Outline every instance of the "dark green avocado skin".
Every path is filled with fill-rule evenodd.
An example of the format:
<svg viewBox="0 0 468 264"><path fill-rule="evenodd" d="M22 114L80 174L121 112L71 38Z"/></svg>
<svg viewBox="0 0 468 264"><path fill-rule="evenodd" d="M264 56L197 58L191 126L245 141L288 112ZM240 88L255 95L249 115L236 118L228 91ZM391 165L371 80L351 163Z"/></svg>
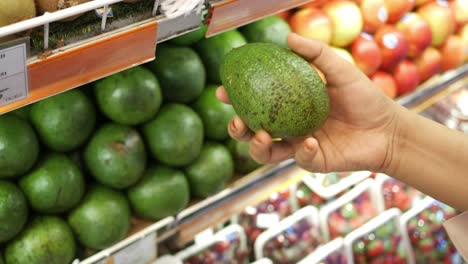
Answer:
<svg viewBox="0 0 468 264"><path fill-rule="evenodd" d="M246 123L248 127L254 131L263 129L276 138L286 138L302 136L312 133L323 125L328 116L330 105L328 94L325 85L316 71L303 59L291 51L269 43L251 43L235 49L227 54L221 67L221 79L236 112Z"/></svg>

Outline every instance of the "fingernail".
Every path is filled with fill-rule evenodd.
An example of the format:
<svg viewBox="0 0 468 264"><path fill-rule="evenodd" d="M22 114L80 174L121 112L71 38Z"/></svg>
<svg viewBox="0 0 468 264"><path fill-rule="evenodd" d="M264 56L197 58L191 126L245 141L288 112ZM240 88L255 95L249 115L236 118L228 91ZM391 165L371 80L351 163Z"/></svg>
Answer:
<svg viewBox="0 0 468 264"><path fill-rule="evenodd" d="M263 143L257 136L255 138L254 136L253 143L256 144L258 146L262 145Z"/></svg>
<svg viewBox="0 0 468 264"><path fill-rule="evenodd" d="M304 143L304 148L306 152L311 153L315 151L315 146L314 148L312 141L311 143L311 139L307 139Z"/></svg>
<svg viewBox="0 0 468 264"><path fill-rule="evenodd" d="M235 123L235 121L233 121L229 123L231 130L231 131L236 132L237 130Z"/></svg>

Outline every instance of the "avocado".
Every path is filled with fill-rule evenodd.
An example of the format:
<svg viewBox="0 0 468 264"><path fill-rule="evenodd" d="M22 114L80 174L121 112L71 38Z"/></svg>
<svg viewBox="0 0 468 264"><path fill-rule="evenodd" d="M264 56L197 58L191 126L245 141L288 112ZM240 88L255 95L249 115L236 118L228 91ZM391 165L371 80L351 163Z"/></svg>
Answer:
<svg viewBox="0 0 468 264"><path fill-rule="evenodd" d="M206 87L202 94L195 102L193 106L194 110L198 113L202 120L205 131L206 138L213 140L223 140L227 138L228 134L227 127L230 121L236 114L234 109L231 105L225 104L221 102L217 99L215 94L218 86L214 85L209 85L211 86Z"/></svg>
<svg viewBox="0 0 468 264"><path fill-rule="evenodd" d="M244 37L236 30L231 30L221 34L208 38L202 40L195 44L195 48L199 54L205 66L207 72L208 80L214 83L221 83L220 74L220 67L225 55L234 48L239 47L247 43Z"/></svg>
<svg viewBox="0 0 468 264"><path fill-rule="evenodd" d="M22 178L19 183L28 200L31 207L38 212L48 214L54 214L66 212L78 204L85 192L85 184L83 175L76 164L64 154L50 153L39 163L37 167Z"/></svg>
<svg viewBox="0 0 468 264"><path fill-rule="evenodd" d="M287 41L287 37L291 30L287 22L275 15L273 15L257 21L240 28L240 32L244 35L248 42L255 43L253 42L271 43L276 44L284 48L288 48Z"/></svg>
<svg viewBox="0 0 468 264"><path fill-rule="evenodd" d="M112 123L102 125L93 136L86 147L84 153L84 158L86 166L94 178L103 184L113 188L120 189L126 188L135 183L141 178L145 169L147 159L144 144L142 139L137 131L131 127Z"/></svg>
<svg viewBox="0 0 468 264"><path fill-rule="evenodd" d="M135 125L143 123L154 117L161 105L162 101L162 96L160 86L158 80L151 71L143 67L135 67L94 82L94 90L97 103L102 113L115 122L125 125Z"/></svg>
<svg viewBox="0 0 468 264"><path fill-rule="evenodd" d="M157 47L156 59L148 64L148 66L157 76L161 83L162 91L165 102L185 103L190 102L197 98L201 93L205 85L206 77L205 69L201 60L195 51L188 47L175 46L166 44L162 44Z"/></svg>
<svg viewBox="0 0 468 264"><path fill-rule="evenodd" d="M32 105L30 116L32 122L37 131L42 142L50 149L60 152L69 152L79 147L84 144L91 134L94 128L95 124L96 115L94 106L84 93L77 89L74 89L38 102Z"/></svg>
<svg viewBox="0 0 468 264"><path fill-rule="evenodd" d="M25 196L17 186L7 181L0 180L0 244L9 240L16 236L23 228L27 220L28 213L27 202Z"/></svg>
<svg viewBox="0 0 468 264"><path fill-rule="evenodd" d="M227 55L221 68L221 74L222 82L236 112L243 120L251 130L256 131L263 129L276 138L287 138L304 136L313 132L322 126L328 117L330 105L327 89L317 72L302 58L291 51L269 43L252 43L233 50Z"/></svg>
<svg viewBox="0 0 468 264"><path fill-rule="evenodd" d="M191 163L200 153L203 143L204 131L202 122L199 116L190 108L181 104L168 104L163 106L157 116L152 120L143 126L143 133L150 150L154 158L167 165L172 166L185 166Z"/></svg>
<svg viewBox="0 0 468 264"><path fill-rule="evenodd" d="M27 105L29 106L24 106L18 109L11 112L11 113L16 115L21 118L27 121L29 120L30 111L31 107L31 105Z"/></svg>
<svg viewBox="0 0 468 264"><path fill-rule="evenodd" d="M130 223L131 214L130 207L127 200L123 194L117 191L101 185L94 185L89 190L85 197L79 206L72 210L68 217L68 222L73 230L78 240L86 247L94 249L103 249L108 247L125 238L129 230L131 222Z"/></svg>
<svg viewBox="0 0 468 264"><path fill-rule="evenodd" d="M194 44L204 38L208 27L207 25L202 25L201 27L196 30L193 31L182 35L170 40L169 42L173 44L185 46L189 46Z"/></svg>
<svg viewBox="0 0 468 264"><path fill-rule="evenodd" d="M249 142L241 141L237 141L233 139L228 139L227 145L233 157L235 169L238 172L244 174L250 173L262 165L258 163L251 157L249 149L250 149Z"/></svg>
<svg viewBox="0 0 468 264"><path fill-rule="evenodd" d="M187 180L183 172L166 166L157 166L148 169L141 180L135 185L128 189L128 197L133 210L141 217L151 220L156 221L166 217L175 215L187 206L190 198L189 187Z"/></svg>
<svg viewBox="0 0 468 264"><path fill-rule="evenodd" d="M204 146L198 158L186 168L186 173L190 186L192 195L202 198L205 198L218 192L224 188L227 181L232 177L234 170L233 160L229 151L223 144L208 142Z"/></svg>
<svg viewBox="0 0 468 264"><path fill-rule="evenodd" d="M7 264L66 264L71 263L74 259L76 251L76 246L72 231L65 221L60 218L52 216L41 216L34 219L20 235L6 245L5 252L5 259Z"/></svg>
<svg viewBox="0 0 468 264"><path fill-rule="evenodd" d="M24 120L13 114L0 115L0 179L16 177L25 173L32 167L38 158L39 150L39 143L34 131L27 121Z"/></svg>

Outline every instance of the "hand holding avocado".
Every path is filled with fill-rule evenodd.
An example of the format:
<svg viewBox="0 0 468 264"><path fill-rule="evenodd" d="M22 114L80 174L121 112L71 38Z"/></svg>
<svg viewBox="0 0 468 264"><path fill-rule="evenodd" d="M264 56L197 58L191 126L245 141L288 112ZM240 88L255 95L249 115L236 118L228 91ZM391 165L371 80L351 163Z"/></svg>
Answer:
<svg viewBox="0 0 468 264"><path fill-rule="evenodd" d="M302 168L316 172L354 170L368 170L381 171L386 164L389 154L387 150L391 148L391 140L396 127L395 118L397 106L372 84L370 80L355 67L339 57L326 45L318 41L305 39L294 34L290 34L288 38L288 44L293 51L318 67L324 74L327 80L327 90L330 101L330 112L328 118L319 129L304 137L283 138L280 142L272 140L272 136L263 129L254 132L250 130L240 117L235 117L228 126L228 131L233 138L242 141L250 141L250 152L254 159L261 163L276 163L293 157ZM223 87L217 90L217 96L222 102L230 103L226 91ZM286 78L298 78L292 75ZM301 93L298 97L305 95Z"/></svg>
<svg viewBox="0 0 468 264"><path fill-rule="evenodd" d="M309 171L321 172L368 170L384 173L398 179L431 196L451 206L463 211L468 209L468 199L459 199L466 196L468 162L468 136L458 131L449 129L402 107L387 97L358 69L334 53L331 48L319 41L305 39L291 33L288 37L288 45L296 53L311 62L322 71L327 81L327 90L330 103L330 111L328 117L320 127L307 135L298 137L284 137L281 141L273 140L271 135L265 131L269 127L263 126L258 130L254 127L255 132L249 129L247 123L237 116L228 125L229 135L240 141L249 141L251 156L260 163L276 163L294 157L298 165ZM217 90L217 97L225 103L229 103L228 90L222 87ZM304 76L291 74L283 77L295 82ZM292 108L297 115L304 115L305 110L296 103L297 108ZM275 99L260 110L274 109ZM231 82L239 82L236 78L228 79L228 87L232 88ZM297 122L289 122L287 129L294 128ZM276 97L282 100L289 99L290 95ZM310 97L312 107L318 98ZM232 96L233 102L240 101ZM303 92L294 96L304 96ZM266 80L274 78L270 75ZM284 91L289 87L283 86Z"/></svg>

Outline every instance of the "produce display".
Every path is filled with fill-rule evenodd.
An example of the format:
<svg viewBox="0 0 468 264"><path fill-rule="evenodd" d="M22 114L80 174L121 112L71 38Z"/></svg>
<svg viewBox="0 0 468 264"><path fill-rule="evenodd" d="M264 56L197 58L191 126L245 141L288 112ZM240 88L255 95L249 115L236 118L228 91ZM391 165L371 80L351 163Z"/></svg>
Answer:
<svg viewBox="0 0 468 264"><path fill-rule="evenodd" d="M313 1L295 10L278 14L291 24L292 31L307 38L318 39L335 47L338 54L346 58L362 70L384 93L393 98L414 91L420 83L428 79L438 73L456 68L467 62L466 49L468 45L466 30L462 30L468 21L468 4L465 0L435 1L415 1L363 0L357 1L343 0L333 1Z"/></svg>
<svg viewBox="0 0 468 264"><path fill-rule="evenodd" d="M244 230L239 226L234 224L235 225L229 225L211 236L205 237L201 240L195 240L194 244L178 252L174 255L177 260L178 258L182 264L200 264L204 263L217 264L248 264L248 255L246 249L246 242ZM178 263L173 261L168 263Z"/></svg>
<svg viewBox="0 0 468 264"><path fill-rule="evenodd" d="M408 252L403 243L401 243L402 239L401 233L397 230L397 221L390 221L382 225L353 243L354 263L398 263L405 264Z"/></svg>
<svg viewBox="0 0 468 264"><path fill-rule="evenodd" d="M249 248L251 249L254 243L260 234L274 224L292 214L295 210L290 191L291 190L287 189L282 191L272 193L268 199L255 206L249 206L240 214L234 222L237 223L244 228L247 238Z"/></svg>
<svg viewBox="0 0 468 264"><path fill-rule="evenodd" d="M28 253L38 258L36 263L69 263L76 258L85 258L90 251L85 249L102 250L126 238L132 227L131 216L153 221L175 215L187 206L191 198L203 198L213 195L225 188L235 171L246 174L260 166L250 158L247 142L234 142L228 139L227 127L235 112L232 106L221 103L215 96L219 78L218 69L224 56L231 49L247 43L239 31L233 30L209 39L200 39L197 35L185 40L183 36L169 44L159 45L157 53L158 60L117 73L85 86L53 96L16 111L0 116L0 224L9 228L0 233L0 239L7 263L27 263ZM62 249L51 245L51 261L41 259L42 247L35 234L47 232L48 224L35 224L36 219L43 219L46 214L61 223L54 230L58 244L62 236L67 246ZM20 244L32 244L22 258L16 257ZM208 84L205 73L215 82ZM194 44L199 53L189 46L183 43ZM203 28L192 33L199 35Z"/></svg>
<svg viewBox="0 0 468 264"><path fill-rule="evenodd" d="M403 212L409 210L413 206L415 202L421 199L423 195L415 189L397 180L392 178L386 179L381 187L382 194L384 202L384 209L399 208Z"/></svg>
<svg viewBox="0 0 468 264"><path fill-rule="evenodd" d="M448 237L446 232L442 226L443 222L455 216L458 213L452 208L439 202L435 201L415 216L409 219L407 226L408 234L412 245L416 263L464 263L461 257L456 250L452 242Z"/></svg>
<svg viewBox="0 0 468 264"><path fill-rule="evenodd" d="M355 187L348 192L331 203L322 208L323 209L320 213L322 224L322 231L328 230L329 234L328 239L333 239L339 237L343 237L364 224L378 214L377 209L373 203L373 197L371 197L372 188L372 180L368 179Z"/></svg>
<svg viewBox="0 0 468 264"><path fill-rule="evenodd" d="M308 38L319 39L331 45L338 54L361 69L384 93L393 98L414 91L419 84L438 73L459 67L468 61L468 3L462 0L440 1L333 0L313 2L277 16L272 16L210 38L203 37L207 26L158 45L155 61L120 72L89 84L45 99L0 117L0 260L2 264L24 263L53 264L70 263L113 245L129 235L134 217L154 221L176 215L188 206L191 198L204 198L214 195L227 186L234 173L247 174L261 166L250 157L248 143L231 140L226 128L237 111L252 130L265 129L280 138L309 134L320 127L327 118L330 107L323 74L312 64L286 49L286 35L292 31ZM236 236L216 243L184 263L191 263L244 263L253 259L252 246L260 234L300 208L315 205L321 209L345 196L351 186L331 197L321 197L302 182L296 190L276 192L260 204L246 208L237 221L245 231L249 247L243 251L239 250L240 239ZM441 223L455 214L453 209L437 203L407 223L416 259L429 263L459 263L460 257L444 232ZM316 227L305 221L299 221L266 244L265 255L276 263L289 263L298 261L329 239L317 239L320 235L307 232ZM407 252L400 248L401 237L391 222L372 231L353 244L355 261L370 263L404 263ZM327 214L325 221L330 238L345 237L378 214L369 191L365 191ZM27 0L0 0L0 27L89 1ZM50 47L58 47L100 33L101 21L94 11L50 24ZM381 185L386 208L410 209L420 193L397 181L390 180ZM153 1L137 1L129 0L112 6L116 19L109 19L109 26L126 18L126 24L150 17ZM31 36L32 55L42 51L44 31L39 28L23 33ZM332 173L323 178L322 187L331 186L348 177L350 173ZM223 83L232 101L232 106L221 103L215 98L216 88ZM330 255L326 263L345 263L343 257ZM310 101L303 98L314 98L315 110L297 112L297 108L310 109ZM11 40L14 36L0 39Z"/></svg>
<svg viewBox="0 0 468 264"><path fill-rule="evenodd" d="M262 257L266 257L270 259L275 263L295 263L297 262L312 252L322 243L322 239L317 221L317 214L314 218L308 215L300 216L296 221L289 222L290 219L295 218L296 214L301 214L302 210L306 210L310 208L305 208L292 215L287 219L283 220L279 225L269 229L268 231L261 235L262 236L266 234L269 238L265 241L261 241L262 245L258 245L262 248ZM269 236L268 232L274 232L276 235ZM259 237L256 244L262 239ZM283 225L287 220L287 224Z"/></svg>

